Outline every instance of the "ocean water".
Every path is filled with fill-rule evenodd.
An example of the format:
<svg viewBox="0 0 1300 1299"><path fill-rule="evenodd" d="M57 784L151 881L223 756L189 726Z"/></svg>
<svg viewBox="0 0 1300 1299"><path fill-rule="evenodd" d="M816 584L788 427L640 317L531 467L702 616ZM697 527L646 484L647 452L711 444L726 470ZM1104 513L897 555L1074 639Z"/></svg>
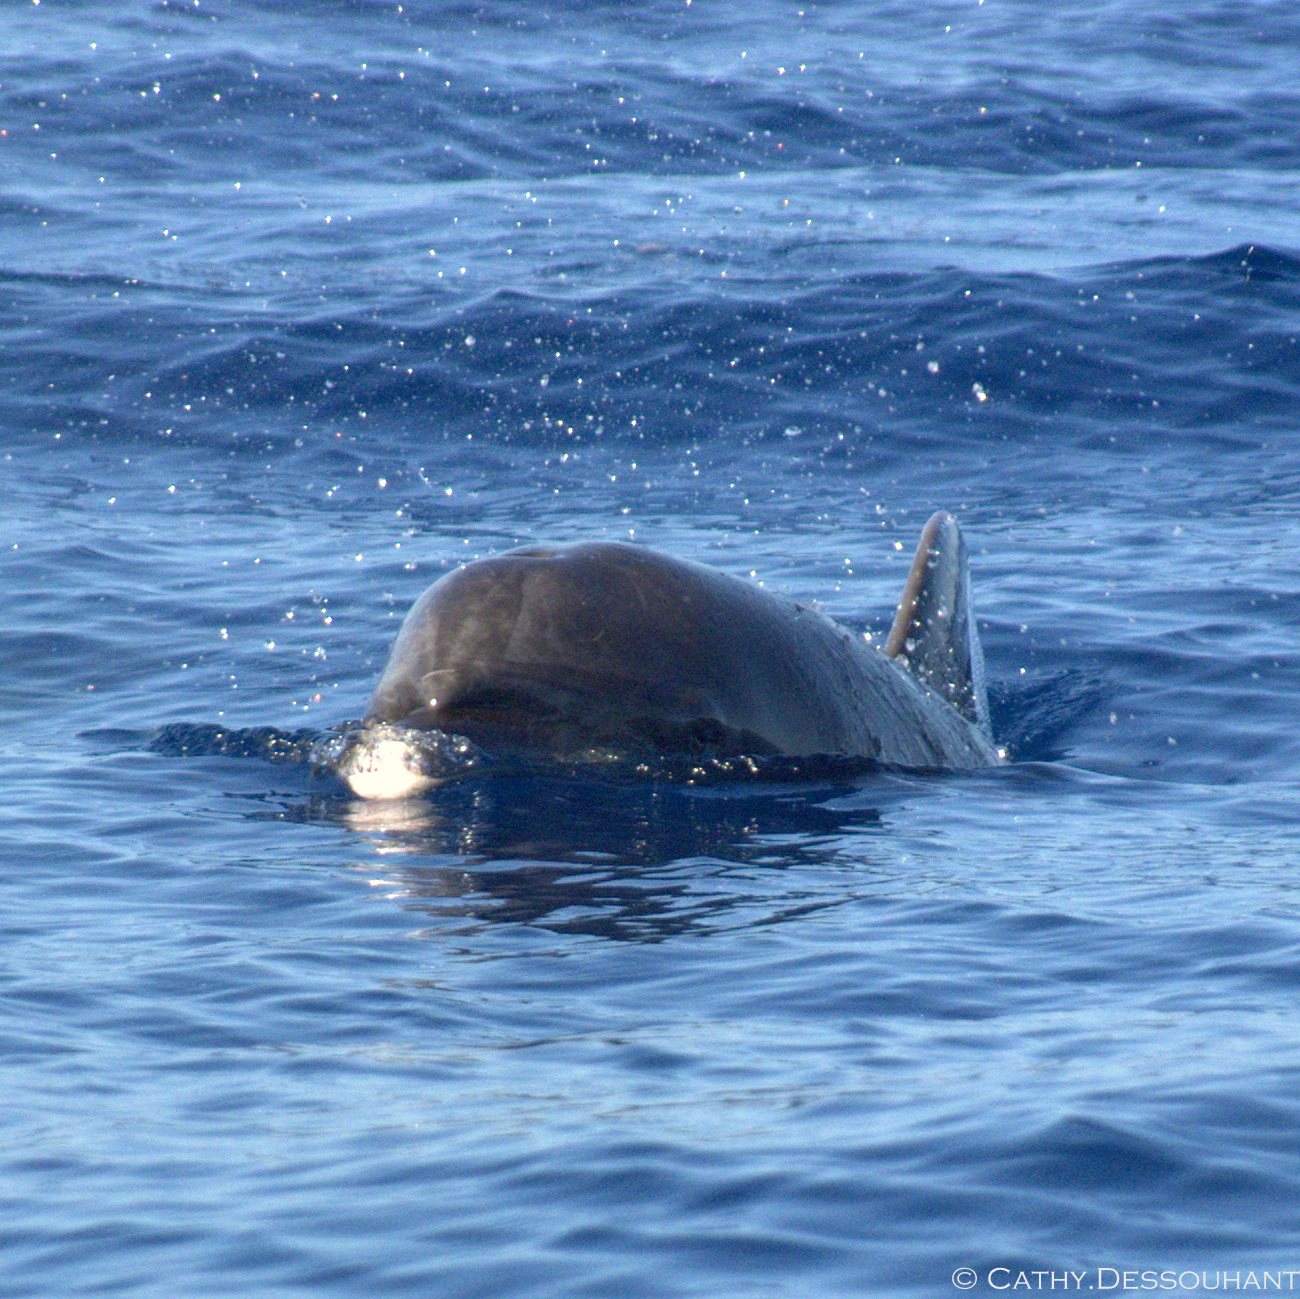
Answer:
<svg viewBox="0 0 1300 1299"><path fill-rule="evenodd" d="M9 0L0 9L0 1132L0 1292L44 1296L900 1297L1050 1288L1037 1272L1078 1273L1074 1290L1219 1289L1300 1266L1300 740L1300 80L1300 8L1264 0L643 3ZM784 779L661 780L566 770L474 772L418 801L364 804L301 758L313 738L360 714L406 607L439 573L522 542L632 539L748 576L864 629L886 629L921 525L939 507L965 526L1004 769L951 777L809 768Z"/></svg>

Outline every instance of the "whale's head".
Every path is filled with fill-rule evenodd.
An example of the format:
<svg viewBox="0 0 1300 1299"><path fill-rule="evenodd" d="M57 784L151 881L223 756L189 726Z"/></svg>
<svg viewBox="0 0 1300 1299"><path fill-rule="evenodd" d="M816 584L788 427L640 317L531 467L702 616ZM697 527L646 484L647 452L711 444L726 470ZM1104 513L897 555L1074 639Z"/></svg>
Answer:
<svg viewBox="0 0 1300 1299"><path fill-rule="evenodd" d="M563 548L528 547L474 563L444 576L424 593L407 616L367 709L366 723L466 735L488 752L526 757L588 758L593 749L655 752L665 745L684 745L703 726L714 743L729 731L717 701L737 689L718 665L723 655L705 641L727 639L726 621L708 618L707 583L732 581L634 547L607 543ZM412 761L400 748L375 753L374 763L399 779Z"/></svg>

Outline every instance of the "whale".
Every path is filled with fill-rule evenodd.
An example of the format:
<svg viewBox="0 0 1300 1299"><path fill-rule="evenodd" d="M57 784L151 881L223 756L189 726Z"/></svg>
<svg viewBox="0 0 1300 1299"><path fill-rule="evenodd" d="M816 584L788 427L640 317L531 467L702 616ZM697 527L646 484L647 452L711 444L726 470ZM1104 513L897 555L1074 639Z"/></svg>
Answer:
<svg viewBox="0 0 1300 1299"><path fill-rule="evenodd" d="M845 756L884 766L928 770L970 770L1004 761L990 729L983 658L971 605L968 553L954 516L940 511L924 527L890 631L882 646L803 602L706 565L631 543L602 541L526 546L468 563L438 579L415 601L400 629L361 722L335 763L335 771L360 798L407 798L436 784L410 740L417 732L462 738L483 752L573 762L611 755Z"/></svg>

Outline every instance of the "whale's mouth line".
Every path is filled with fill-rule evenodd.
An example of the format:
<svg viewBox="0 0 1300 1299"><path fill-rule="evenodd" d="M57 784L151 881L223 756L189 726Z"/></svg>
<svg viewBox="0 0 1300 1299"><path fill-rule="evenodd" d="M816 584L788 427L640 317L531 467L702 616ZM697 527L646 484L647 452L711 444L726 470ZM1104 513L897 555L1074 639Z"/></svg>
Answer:
<svg viewBox="0 0 1300 1299"><path fill-rule="evenodd" d="M442 683L439 697L400 716L368 720L393 721L400 725L477 737L480 732L525 740L529 735L562 735L570 730L590 737L642 732L653 718L667 717L686 726L705 721L711 712L703 698L693 699L632 677L620 678L566 666L562 669L511 663L478 670L470 679Z"/></svg>
<svg viewBox="0 0 1300 1299"><path fill-rule="evenodd" d="M517 684L479 684L457 694L436 710L441 729L455 731L460 724L483 723L497 725L516 723L522 727L559 720L567 713L573 711L572 704L581 699L580 692L555 688L540 690Z"/></svg>
<svg viewBox="0 0 1300 1299"><path fill-rule="evenodd" d="M588 711L577 692L559 689L543 690L513 682L502 684L483 682L462 688L424 706L416 708L398 718L383 718L400 726L453 734L469 734L481 730L526 732L561 725L565 718L578 716Z"/></svg>
<svg viewBox="0 0 1300 1299"><path fill-rule="evenodd" d="M611 697L600 691L513 673L506 681L476 682L463 687L435 705L419 709L395 721L394 725L464 737L488 753L525 757L589 755L595 749L637 759L664 754L693 755L707 754L767 756L778 752L768 740L754 732L727 724L699 701L677 698L665 700L643 686Z"/></svg>

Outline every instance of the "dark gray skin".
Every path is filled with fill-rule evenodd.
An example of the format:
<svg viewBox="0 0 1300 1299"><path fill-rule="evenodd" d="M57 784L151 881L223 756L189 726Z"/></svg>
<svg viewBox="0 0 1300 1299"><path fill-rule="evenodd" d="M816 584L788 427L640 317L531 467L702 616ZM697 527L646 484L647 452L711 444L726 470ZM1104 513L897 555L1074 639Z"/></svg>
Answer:
<svg viewBox="0 0 1300 1299"><path fill-rule="evenodd" d="M938 635L947 644L954 619L941 609L933 636L918 613L936 605L926 592L953 587L965 595L965 558L955 521L938 514L927 529L891 641L898 642L892 657L815 610L735 577L637 546L599 542L557 547L528 547L469 564L434 583L410 610L367 710L365 724L387 723L466 736L486 750L573 759L603 747L622 752L815 755L848 755L906 767L968 769L1000 762L979 707L959 711L969 693L982 704L982 683L966 679L949 683L918 671L904 666L909 651ZM964 602L958 631L969 636Z"/></svg>

